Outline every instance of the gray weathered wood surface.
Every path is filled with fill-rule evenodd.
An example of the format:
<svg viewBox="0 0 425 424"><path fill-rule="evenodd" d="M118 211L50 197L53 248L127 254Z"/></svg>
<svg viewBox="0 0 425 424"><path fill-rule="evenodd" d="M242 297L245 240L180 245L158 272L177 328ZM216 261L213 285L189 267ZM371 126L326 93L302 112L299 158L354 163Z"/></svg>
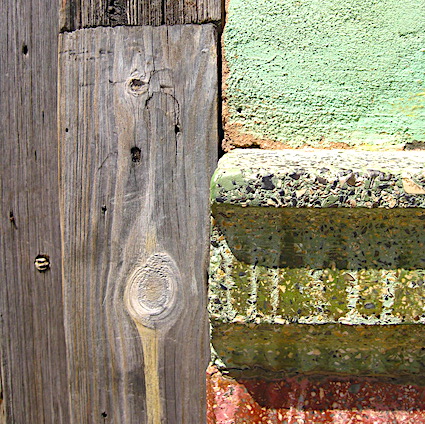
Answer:
<svg viewBox="0 0 425 424"><path fill-rule="evenodd" d="M101 0L63 0L61 12L61 27L63 31L70 31L83 28L102 26L133 25L169 25L195 23L196 24L212 22L219 22L221 18L222 0L111 0L107 1Z"/></svg>
<svg viewBox="0 0 425 424"><path fill-rule="evenodd" d="M165 27L129 27L88 29L60 35L60 68L59 119L61 183L61 217L63 232L65 318L72 403L71 424L98 422L125 423L205 423L205 373L209 349L207 325L206 295L209 230L209 180L216 164L217 136L217 71L216 28L209 24Z"/></svg>
<svg viewBox="0 0 425 424"><path fill-rule="evenodd" d="M59 5L49 0L1 0L0 5L0 134L1 144L0 167L0 276L0 340L1 374L4 403L0 402L0 408L7 414L0 419L9 424L69 423L64 331L62 317L61 288L61 251L59 217L57 157L57 31ZM50 257L51 269L43 273L34 268L35 256L46 253Z"/></svg>

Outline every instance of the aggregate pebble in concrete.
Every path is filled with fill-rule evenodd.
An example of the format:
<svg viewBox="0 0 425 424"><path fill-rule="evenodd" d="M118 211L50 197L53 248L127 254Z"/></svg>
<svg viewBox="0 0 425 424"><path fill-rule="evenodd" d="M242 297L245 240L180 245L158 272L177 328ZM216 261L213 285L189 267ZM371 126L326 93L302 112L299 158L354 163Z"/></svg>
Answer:
<svg viewBox="0 0 425 424"><path fill-rule="evenodd" d="M266 151L255 149L235 149L221 159L212 180L211 193L213 203L235 204L239 206L284 207L304 207L327 208L339 207L392 208L425 207L425 160L425 151L395 152L370 152L360 151L296 150Z"/></svg>

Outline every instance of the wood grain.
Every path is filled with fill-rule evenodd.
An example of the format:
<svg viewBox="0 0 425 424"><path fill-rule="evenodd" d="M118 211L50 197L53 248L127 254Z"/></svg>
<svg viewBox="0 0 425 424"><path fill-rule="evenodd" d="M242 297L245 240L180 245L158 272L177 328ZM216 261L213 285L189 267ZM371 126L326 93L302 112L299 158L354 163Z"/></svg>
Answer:
<svg viewBox="0 0 425 424"><path fill-rule="evenodd" d="M72 31L78 29L102 26L143 25L151 25L155 26L164 25L189 24L193 23L197 24L213 22L219 22L222 17L222 0L101 0L62 0L62 5L60 17L62 31Z"/></svg>
<svg viewBox="0 0 425 424"><path fill-rule="evenodd" d="M73 409L71 423L76 424L97 422L126 423L205 423L205 371L209 356L206 302L206 278L209 238L209 181L216 164L217 138L217 69L216 30L212 24L163 27L129 27L88 29L60 35L60 71L59 118L61 185L61 218L63 231L65 322Z"/></svg>
<svg viewBox="0 0 425 424"><path fill-rule="evenodd" d="M0 416L6 424L21 423L43 424L48 423L69 423L64 331L61 295L61 252L58 189L57 154L57 43L58 5L48 0L2 0L0 4L0 97L0 132L1 136L0 175L0 275L0 329L1 385L5 402L0 402ZM50 269L40 273L34 266L34 260L38 254L47 254L50 259Z"/></svg>

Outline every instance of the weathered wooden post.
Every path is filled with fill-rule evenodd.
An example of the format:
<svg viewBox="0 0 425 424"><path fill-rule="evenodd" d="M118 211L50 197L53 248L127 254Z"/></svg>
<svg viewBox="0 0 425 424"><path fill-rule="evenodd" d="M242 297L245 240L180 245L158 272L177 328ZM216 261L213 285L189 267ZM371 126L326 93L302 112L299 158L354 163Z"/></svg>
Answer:
<svg viewBox="0 0 425 424"><path fill-rule="evenodd" d="M205 372L209 349L206 306L206 271L208 260L209 214L209 180L216 164L218 87L217 26L221 18L220 0L141 1L107 1L63 0L61 12L46 0L6 1L0 4L2 36L0 65L2 158L1 201L2 278L1 291L1 384L5 400L5 422L10 423L200 423L205 422ZM57 44L59 14L61 33ZM57 142L59 137L59 169Z"/></svg>
<svg viewBox="0 0 425 424"><path fill-rule="evenodd" d="M63 315L61 297L61 253L58 194L57 151L57 61L58 5L48 0L5 0L0 2L0 138L1 142L0 169L0 257L0 371L1 376L0 411L0 422L9 424L40 423L69 423Z"/></svg>
<svg viewBox="0 0 425 424"><path fill-rule="evenodd" d="M63 275L67 353L71 406L71 423L75 424L105 421L113 423L201 423L205 421L205 371L209 352L206 305L206 273L208 258L209 216L209 181L215 166L217 146L217 29L213 23L220 20L220 1L166 1L94 2L69 0L65 2L62 13L63 29L59 43L59 126L61 216L63 253Z"/></svg>

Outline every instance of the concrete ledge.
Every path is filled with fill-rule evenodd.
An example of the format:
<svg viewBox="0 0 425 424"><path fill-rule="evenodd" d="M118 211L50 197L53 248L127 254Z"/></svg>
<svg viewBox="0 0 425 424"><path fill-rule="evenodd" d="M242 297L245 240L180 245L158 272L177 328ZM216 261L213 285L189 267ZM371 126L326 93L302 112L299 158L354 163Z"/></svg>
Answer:
<svg viewBox="0 0 425 424"><path fill-rule="evenodd" d="M332 373L358 375L418 376L425 371L425 326L425 188L425 154L421 152L389 152L377 153L345 151L280 151L236 150L222 157L212 182L212 211L213 215L209 304L212 326L212 343L222 366L258 373Z"/></svg>
<svg viewBox="0 0 425 424"><path fill-rule="evenodd" d="M309 207L319 208L338 207L394 208L425 207L425 196L417 196L425 193L425 155L423 151L404 152L400 151L386 152L316 150L291 150L269 151L254 149L235 149L223 157L212 179L211 194L213 203L222 203L242 206Z"/></svg>

